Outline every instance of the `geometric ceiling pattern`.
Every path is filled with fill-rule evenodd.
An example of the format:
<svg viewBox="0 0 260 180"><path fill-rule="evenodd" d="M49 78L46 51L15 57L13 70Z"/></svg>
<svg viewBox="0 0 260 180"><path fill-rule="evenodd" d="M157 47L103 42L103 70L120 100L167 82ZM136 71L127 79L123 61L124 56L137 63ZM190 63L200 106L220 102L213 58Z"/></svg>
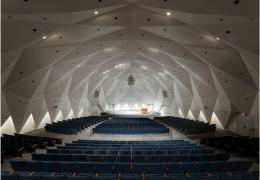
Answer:
<svg viewBox="0 0 260 180"><path fill-rule="evenodd" d="M258 126L259 69L258 34L258 0L243 1L235 0L219 0L214 3L207 0L197 0L192 3L188 0L62 0L2 0L2 62L1 66L2 87L1 100L2 108L1 125L11 131L24 132L43 127L45 123L59 120L65 118L78 117L93 114L106 108L108 104L154 104L154 110L160 109L162 105L167 105L166 111L168 115L177 115L217 123L219 127L236 131L236 120L233 116L234 112L243 112L248 113L248 128ZM128 75L133 75L136 81L132 89L128 86L127 81ZM100 91L98 99L94 96L96 89ZM167 98L163 97L162 91L167 91Z"/></svg>

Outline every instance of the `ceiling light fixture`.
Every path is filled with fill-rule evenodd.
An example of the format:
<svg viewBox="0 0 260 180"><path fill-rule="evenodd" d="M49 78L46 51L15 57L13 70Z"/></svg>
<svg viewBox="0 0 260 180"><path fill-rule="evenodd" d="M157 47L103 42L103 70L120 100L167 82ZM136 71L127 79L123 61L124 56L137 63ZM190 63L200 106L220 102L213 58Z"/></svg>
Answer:
<svg viewBox="0 0 260 180"><path fill-rule="evenodd" d="M220 40L220 38L218 37L216 37L216 40Z"/></svg>
<svg viewBox="0 0 260 180"><path fill-rule="evenodd" d="M168 16L171 16L171 12L166 12L167 17Z"/></svg>
<svg viewBox="0 0 260 180"><path fill-rule="evenodd" d="M143 66L140 67L145 70L147 69L147 67L143 65Z"/></svg>
<svg viewBox="0 0 260 180"><path fill-rule="evenodd" d="M48 37L46 36L42 36L42 39L46 39Z"/></svg>
<svg viewBox="0 0 260 180"><path fill-rule="evenodd" d="M159 72L158 74L163 77L165 77L165 75L163 73Z"/></svg>
<svg viewBox="0 0 260 180"><path fill-rule="evenodd" d="M107 70L102 73L105 74L109 72L109 70Z"/></svg>
<svg viewBox="0 0 260 180"><path fill-rule="evenodd" d="M158 49L154 48L149 48L150 51L154 53L158 53Z"/></svg>
<svg viewBox="0 0 260 180"><path fill-rule="evenodd" d="M99 12L98 11L94 11L94 13L96 16Z"/></svg>
<svg viewBox="0 0 260 180"><path fill-rule="evenodd" d="M111 47L112 48L106 48L103 50L107 53L111 52L115 49Z"/></svg>

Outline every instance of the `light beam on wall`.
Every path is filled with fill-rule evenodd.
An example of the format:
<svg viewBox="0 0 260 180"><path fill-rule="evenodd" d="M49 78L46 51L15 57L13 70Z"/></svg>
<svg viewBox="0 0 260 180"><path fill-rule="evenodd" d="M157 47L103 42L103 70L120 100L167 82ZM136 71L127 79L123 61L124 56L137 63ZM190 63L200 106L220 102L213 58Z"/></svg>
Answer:
<svg viewBox="0 0 260 180"><path fill-rule="evenodd" d="M3 134L7 134L12 135L17 132L16 131L16 130L11 116L8 117L8 118L1 127L1 137L2 135Z"/></svg>
<svg viewBox="0 0 260 180"><path fill-rule="evenodd" d="M74 118L74 114L72 108L66 119L70 119Z"/></svg>
<svg viewBox="0 0 260 180"><path fill-rule="evenodd" d="M188 115L189 120L190 119L195 120L195 118L191 110L189 110Z"/></svg>
<svg viewBox="0 0 260 180"><path fill-rule="evenodd" d="M83 117L84 115L84 111L83 107L82 107L79 112L78 115L78 117Z"/></svg>
<svg viewBox="0 0 260 180"><path fill-rule="evenodd" d="M202 111L201 109L198 119L201 121L207 123L206 117L205 116L203 112Z"/></svg>
<svg viewBox="0 0 260 180"><path fill-rule="evenodd" d="M21 133L23 134L33 130L37 128L36 127L32 113L31 113L27 120L26 121L23 127L20 132Z"/></svg>
<svg viewBox="0 0 260 180"><path fill-rule="evenodd" d="M213 111L212 117L210 123L211 124L216 124L216 127L221 129L225 129L224 128L221 123L219 119Z"/></svg>
<svg viewBox="0 0 260 180"><path fill-rule="evenodd" d="M52 122L57 122L63 120L63 116L61 110L60 110L57 115L54 121Z"/></svg>
<svg viewBox="0 0 260 180"><path fill-rule="evenodd" d="M116 110L121 110L120 104L116 104L115 109Z"/></svg>
<svg viewBox="0 0 260 180"><path fill-rule="evenodd" d="M184 115L180 108L178 108L178 116L184 118Z"/></svg>
<svg viewBox="0 0 260 180"><path fill-rule="evenodd" d="M45 116L44 116L39 125L37 128L40 129L38 128L42 128L46 125L44 124L51 123L51 118L50 120L49 112L46 112Z"/></svg>

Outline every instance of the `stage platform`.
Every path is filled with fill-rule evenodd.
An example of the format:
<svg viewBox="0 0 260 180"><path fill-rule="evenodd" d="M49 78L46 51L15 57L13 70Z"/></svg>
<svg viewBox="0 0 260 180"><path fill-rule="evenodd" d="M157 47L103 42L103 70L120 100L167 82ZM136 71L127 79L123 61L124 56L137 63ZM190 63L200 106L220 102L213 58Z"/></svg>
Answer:
<svg viewBox="0 0 260 180"><path fill-rule="evenodd" d="M105 113L111 114L109 115L112 117L120 117L137 118L148 118L153 119L155 117L160 116L160 113L156 112L148 112L145 114L144 114L139 110L117 110L113 111L106 111Z"/></svg>

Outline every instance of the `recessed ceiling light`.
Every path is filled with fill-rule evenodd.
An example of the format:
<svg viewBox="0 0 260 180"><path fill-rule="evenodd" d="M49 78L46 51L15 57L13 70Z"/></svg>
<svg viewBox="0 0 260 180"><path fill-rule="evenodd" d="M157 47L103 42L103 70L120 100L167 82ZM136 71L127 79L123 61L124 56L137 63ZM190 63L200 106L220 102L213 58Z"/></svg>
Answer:
<svg viewBox="0 0 260 180"><path fill-rule="evenodd" d="M48 37L46 36L42 36L42 39L46 39Z"/></svg>
<svg viewBox="0 0 260 180"><path fill-rule="evenodd" d="M171 15L171 12L166 12L166 15L169 16Z"/></svg>
<svg viewBox="0 0 260 180"><path fill-rule="evenodd" d="M94 11L94 13L96 16L99 12L98 11Z"/></svg>
<svg viewBox="0 0 260 180"><path fill-rule="evenodd" d="M220 40L220 38L218 37L216 37L216 40Z"/></svg>
<svg viewBox="0 0 260 180"><path fill-rule="evenodd" d="M147 67L143 65L143 66L140 67L145 70L147 69Z"/></svg>

